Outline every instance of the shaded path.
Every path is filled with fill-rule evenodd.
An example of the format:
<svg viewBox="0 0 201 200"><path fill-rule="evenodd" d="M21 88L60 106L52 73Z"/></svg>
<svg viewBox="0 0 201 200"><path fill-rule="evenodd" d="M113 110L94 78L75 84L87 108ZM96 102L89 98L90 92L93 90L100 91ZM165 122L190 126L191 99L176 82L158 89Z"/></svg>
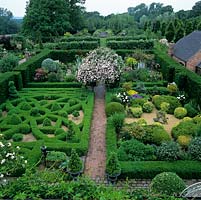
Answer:
<svg viewBox="0 0 201 200"><path fill-rule="evenodd" d="M100 86L95 87L94 91L95 93L95 99L93 115L92 123L91 127L90 142L88 153L86 159L85 165L85 169L84 173L88 176L93 179L104 179L105 174L106 156L105 132L106 126L105 104L105 87L100 85Z"/></svg>

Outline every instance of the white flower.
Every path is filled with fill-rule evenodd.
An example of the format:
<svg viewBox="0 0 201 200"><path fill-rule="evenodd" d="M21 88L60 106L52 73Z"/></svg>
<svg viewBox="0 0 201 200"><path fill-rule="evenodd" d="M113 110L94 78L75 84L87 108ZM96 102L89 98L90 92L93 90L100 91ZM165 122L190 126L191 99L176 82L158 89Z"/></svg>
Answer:
<svg viewBox="0 0 201 200"><path fill-rule="evenodd" d="M4 147L5 146L1 141L0 143L0 147Z"/></svg>
<svg viewBox="0 0 201 200"><path fill-rule="evenodd" d="M4 158L1 162L1 164L4 164L6 160Z"/></svg>
<svg viewBox="0 0 201 200"><path fill-rule="evenodd" d="M24 164L27 164L27 160L23 161L26 163Z"/></svg>
<svg viewBox="0 0 201 200"><path fill-rule="evenodd" d="M11 158L12 159L14 159L16 157L12 155Z"/></svg>
<svg viewBox="0 0 201 200"><path fill-rule="evenodd" d="M11 145L10 141L7 145L9 148Z"/></svg>
<svg viewBox="0 0 201 200"><path fill-rule="evenodd" d="M20 147L18 146L15 148L20 149Z"/></svg>
<svg viewBox="0 0 201 200"><path fill-rule="evenodd" d="M4 176L4 174L0 174L0 178L3 178Z"/></svg>

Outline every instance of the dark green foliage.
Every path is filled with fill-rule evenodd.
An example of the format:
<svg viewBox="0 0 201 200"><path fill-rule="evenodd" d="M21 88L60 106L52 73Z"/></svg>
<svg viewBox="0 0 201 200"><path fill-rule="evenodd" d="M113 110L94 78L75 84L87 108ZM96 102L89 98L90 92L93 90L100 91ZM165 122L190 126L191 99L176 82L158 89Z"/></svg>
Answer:
<svg viewBox="0 0 201 200"><path fill-rule="evenodd" d="M163 172L165 173L158 174L152 181L150 187L151 191L157 194L175 195L179 195L186 187L185 183L184 182L177 174L170 172Z"/></svg>
<svg viewBox="0 0 201 200"><path fill-rule="evenodd" d="M9 81L8 88L9 86L9 97L12 98L17 98L19 96L13 81Z"/></svg>
<svg viewBox="0 0 201 200"><path fill-rule="evenodd" d="M80 115L78 111L73 111L72 115L74 116L72 117L79 117Z"/></svg>
<svg viewBox="0 0 201 200"><path fill-rule="evenodd" d="M124 113L125 111L124 110L124 106L121 104L116 102L112 102L106 105L106 114L108 117L116 113Z"/></svg>
<svg viewBox="0 0 201 200"><path fill-rule="evenodd" d="M118 150L118 154L119 160L124 161L134 161L151 160L155 160L154 152L154 148L152 146L148 145L146 145L134 139L131 140L122 142Z"/></svg>
<svg viewBox="0 0 201 200"><path fill-rule="evenodd" d="M83 41L94 41L99 42L100 39L98 37L84 36L82 37L81 35L80 37L76 36L75 37L73 36L69 37L64 37L60 39L60 42L68 42Z"/></svg>
<svg viewBox="0 0 201 200"><path fill-rule="evenodd" d="M15 142L19 142L23 140L23 134L19 133L15 133L12 137L13 141Z"/></svg>
<svg viewBox="0 0 201 200"><path fill-rule="evenodd" d="M168 42L172 42L174 39L175 34L175 30L174 26L172 22L171 21L167 27L165 35L168 41Z"/></svg>
<svg viewBox="0 0 201 200"><path fill-rule="evenodd" d="M177 160L179 159L181 154L181 150L180 146L176 142L170 141L171 142L166 142L162 143L159 147L157 147L156 155L158 160L167 161L172 161Z"/></svg>
<svg viewBox="0 0 201 200"><path fill-rule="evenodd" d="M20 109L26 111L32 110L30 109L32 108L30 104L26 102L24 102L20 105Z"/></svg>
<svg viewBox="0 0 201 200"><path fill-rule="evenodd" d="M57 78L57 74L54 72L50 72L48 75L48 81L51 82L57 82L58 81Z"/></svg>
<svg viewBox="0 0 201 200"><path fill-rule="evenodd" d="M145 50L150 49L152 49L154 45L153 40L132 40L128 41L108 41L107 43L107 47L111 48L112 49L147 49Z"/></svg>
<svg viewBox="0 0 201 200"><path fill-rule="evenodd" d="M60 105L58 103L54 103L53 105L52 103L51 110L52 112L56 111L60 111L62 109Z"/></svg>
<svg viewBox="0 0 201 200"><path fill-rule="evenodd" d="M201 137L197 137L197 138L192 139L191 143L189 145L188 150L188 154L190 155L193 160L199 160L200 162L201 158Z"/></svg>
<svg viewBox="0 0 201 200"><path fill-rule="evenodd" d="M182 38L183 38L185 34L185 30L181 27L179 27L176 32L175 34L175 38L174 41L176 42Z"/></svg>
<svg viewBox="0 0 201 200"><path fill-rule="evenodd" d="M187 111L187 115L190 117L195 117L198 113L198 111L191 105L193 104L187 103L189 104L185 104L184 107Z"/></svg>
<svg viewBox="0 0 201 200"><path fill-rule="evenodd" d="M123 127L125 116L124 114L123 114L116 113L111 116L111 121L113 125L115 128L116 133L119 134L121 130L122 126Z"/></svg>
<svg viewBox="0 0 201 200"><path fill-rule="evenodd" d="M175 127L173 127L172 132L173 137L176 139L179 137L177 136L184 135L196 136L197 129L197 125L192 121L183 121L179 123L180 124Z"/></svg>
<svg viewBox="0 0 201 200"><path fill-rule="evenodd" d="M76 150L74 149L72 149L70 158L69 159L67 168L69 172L74 173L79 172L83 169L83 165L82 161L76 152Z"/></svg>
<svg viewBox="0 0 201 200"><path fill-rule="evenodd" d="M29 125L27 124L24 124L20 125L20 133L25 134L26 134L30 133L30 129L31 130Z"/></svg>
<svg viewBox="0 0 201 200"><path fill-rule="evenodd" d="M39 111L39 109L35 107L31 109L30 114L32 116L40 116Z"/></svg>
<svg viewBox="0 0 201 200"><path fill-rule="evenodd" d="M121 167L117 157L117 154L113 152L112 152L109 157L106 163L106 173L111 176L119 175L121 171Z"/></svg>
<svg viewBox="0 0 201 200"><path fill-rule="evenodd" d="M27 11L23 21L23 25L22 29L24 33L39 43L42 43L42 41L50 40L51 37L55 36L62 35L70 28L69 17L69 4L64 0L58 0L53 2L51 1L44 1L43 3L44 7L40 7L40 2L38 1L31 1L28 5L26 9L27 9Z"/></svg>
<svg viewBox="0 0 201 200"><path fill-rule="evenodd" d="M43 126L51 126L51 122L50 119L46 118L43 120Z"/></svg>
<svg viewBox="0 0 201 200"><path fill-rule="evenodd" d="M14 125L18 125L22 123L22 121L20 117L16 114L12 114L9 119L8 122L8 124Z"/></svg>
<svg viewBox="0 0 201 200"><path fill-rule="evenodd" d="M170 104L169 111L168 109L167 113L172 114L174 113L175 108L180 107L181 105L179 101L176 97L165 95L157 95L153 97L153 102L156 107L156 108L160 110L161 107L160 107L163 102L169 103Z"/></svg>
<svg viewBox="0 0 201 200"><path fill-rule="evenodd" d="M9 54L4 57L0 59L0 72L2 73L6 72L13 71L14 68L18 65L18 61L19 61L17 57L12 54Z"/></svg>
<svg viewBox="0 0 201 200"><path fill-rule="evenodd" d="M43 46L46 48L50 49L65 50L77 49L86 50L91 50L95 49L99 47L99 42L93 41L82 41L76 42L78 41L74 41L72 42L68 42L52 43L47 43Z"/></svg>
<svg viewBox="0 0 201 200"><path fill-rule="evenodd" d="M3 113L3 112L0 108L0 119L2 117Z"/></svg>

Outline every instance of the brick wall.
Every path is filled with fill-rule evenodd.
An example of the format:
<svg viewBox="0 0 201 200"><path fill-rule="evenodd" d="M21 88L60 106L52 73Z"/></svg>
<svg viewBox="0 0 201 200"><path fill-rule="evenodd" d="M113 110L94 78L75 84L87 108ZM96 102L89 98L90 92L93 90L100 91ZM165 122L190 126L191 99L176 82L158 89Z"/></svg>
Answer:
<svg viewBox="0 0 201 200"><path fill-rule="evenodd" d="M195 72L196 70L196 65L200 63L201 61L201 51L197 52L192 58L191 57L187 63L187 68L190 70Z"/></svg>

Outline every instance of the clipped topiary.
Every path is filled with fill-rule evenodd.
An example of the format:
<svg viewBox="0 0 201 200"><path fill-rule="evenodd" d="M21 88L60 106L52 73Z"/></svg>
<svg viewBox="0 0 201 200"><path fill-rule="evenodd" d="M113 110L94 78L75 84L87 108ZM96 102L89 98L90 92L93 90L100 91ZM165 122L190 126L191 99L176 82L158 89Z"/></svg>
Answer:
<svg viewBox="0 0 201 200"><path fill-rule="evenodd" d="M110 102L112 103L108 103L106 106L106 114L108 117L116 113L124 113L124 106L122 104L115 102Z"/></svg>
<svg viewBox="0 0 201 200"><path fill-rule="evenodd" d="M176 142L170 141L171 142L165 142L163 143L157 148L156 153L157 159L163 161L171 161L178 160L181 154L181 150L180 146Z"/></svg>
<svg viewBox="0 0 201 200"><path fill-rule="evenodd" d="M43 126L51 126L51 122L50 119L46 118L43 120Z"/></svg>
<svg viewBox="0 0 201 200"><path fill-rule="evenodd" d="M191 141L191 137L188 135L180 135L177 140L177 141L181 147L186 148L188 147Z"/></svg>
<svg viewBox="0 0 201 200"><path fill-rule="evenodd" d="M109 157L106 163L106 173L110 176L116 176L120 174L121 172L121 167L117 157L117 154L113 152L112 152Z"/></svg>
<svg viewBox="0 0 201 200"><path fill-rule="evenodd" d="M69 99L69 101L68 102L70 107L75 105L79 102L75 99Z"/></svg>
<svg viewBox="0 0 201 200"><path fill-rule="evenodd" d="M58 103L54 103L51 107L51 110L52 112L61 110L62 109L60 105Z"/></svg>
<svg viewBox="0 0 201 200"><path fill-rule="evenodd" d="M22 121L20 117L16 114L12 114L9 119L8 122L8 124L13 125L18 125L22 123Z"/></svg>
<svg viewBox="0 0 201 200"><path fill-rule="evenodd" d="M174 112L174 116L179 119L183 119L187 114L187 110L186 109L182 107L179 107L175 109Z"/></svg>
<svg viewBox="0 0 201 200"><path fill-rule="evenodd" d="M141 105L140 107L130 107L131 112L133 116L133 117L138 118L140 118L143 113Z"/></svg>
<svg viewBox="0 0 201 200"><path fill-rule="evenodd" d="M52 58L48 58L44 60L43 59L42 65L41 63L42 68L46 70L48 72L58 72L56 71L60 68L59 67L58 63L51 59Z"/></svg>
<svg viewBox="0 0 201 200"><path fill-rule="evenodd" d="M8 91L9 89L9 97L13 99L16 98L20 97L19 96L13 81L9 81L8 87L9 87Z"/></svg>
<svg viewBox="0 0 201 200"><path fill-rule="evenodd" d="M65 134L65 131L61 128L57 129L56 129L54 133L55 136L62 134Z"/></svg>
<svg viewBox="0 0 201 200"><path fill-rule="evenodd" d="M147 102L143 104L143 112L147 113L151 113L153 111L154 107L154 106L151 102Z"/></svg>
<svg viewBox="0 0 201 200"><path fill-rule="evenodd" d="M179 195L186 187L184 182L177 174L170 172L163 172L163 173L156 175L154 179L152 181L150 185L150 190L154 193L158 194L173 195Z"/></svg>
<svg viewBox="0 0 201 200"><path fill-rule="evenodd" d="M189 145L188 149L188 153L191 157L193 160L197 160L201 161L201 137L199 137L192 139L192 140Z"/></svg>
<svg viewBox="0 0 201 200"><path fill-rule="evenodd" d="M115 128L116 133L119 134L121 130L121 128L122 128L124 123L125 115L120 113L115 113L115 114L111 116L111 120L113 125Z"/></svg>
<svg viewBox="0 0 201 200"><path fill-rule="evenodd" d="M39 116L40 115L39 110L39 109L35 107L36 108L32 108L30 114L32 116Z"/></svg>
<svg viewBox="0 0 201 200"><path fill-rule="evenodd" d="M30 104L26 102L24 102L20 105L20 109L26 111L32 110L30 109L32 108Z"/></svg>
<svg viewBox="0 0 201 200"><path fill-rule="evenodd" d="M67 117L68 115L66 111L60 111L59 110L58 115L62 117Z"/></svg>
<svg viewBox="0 0 201 200"><path fill-rule="evenodd" d="M83 167L83 163L76 151L75 149L72 149L70 157L68 163L67 168L68 172L73 173L77 173L82 171Z"/></svg>
<svg viewBox="0 0 201 200"><path fill-rule="evenodd" d="M14 142L19 142L23 140L23 134L19 133L17 133L13 135L12 138Z"/></svg>
<svg viewBox="0 0 201 200"><path fill-rule="evenodd" d="M170 105L170 104L166 102L162 102L160 106L161 110L165 112L168 112Z"/></svg>

